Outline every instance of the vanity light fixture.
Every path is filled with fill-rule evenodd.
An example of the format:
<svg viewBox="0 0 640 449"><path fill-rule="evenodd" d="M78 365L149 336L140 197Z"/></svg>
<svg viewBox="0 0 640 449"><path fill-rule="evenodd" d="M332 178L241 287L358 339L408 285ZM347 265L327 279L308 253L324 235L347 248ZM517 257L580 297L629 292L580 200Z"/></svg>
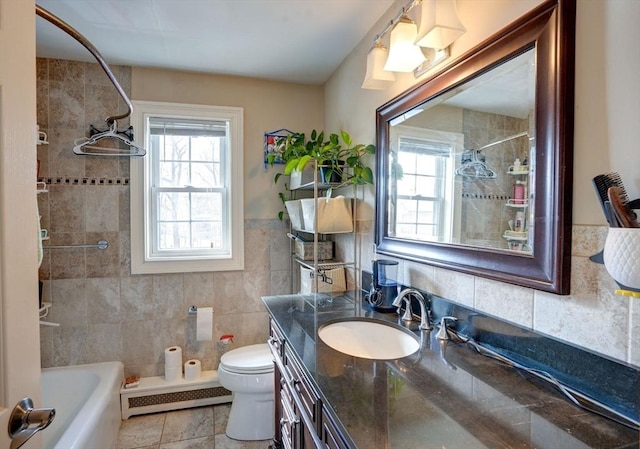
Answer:
<svg viewBox="0 0 640 449"><path fill-rule="evenodd" d="M423 62L427 60L419 47L415 45L418 29L414 21L410 19L406 13L404 13L391 31L390 40L390 49L388 58L384 66L384 70L398 72L411 72Z"/></svg>
<svg viewBox="0 0 640 449"><path fill-rule="evenodd" d="M411 0L388 24L374 39L374 46L367 55L367 65L365 77L361 87L365 89L384 89L388 82L395 81L395 77L392 72L413 72L416 79L449 57L449 45L467 31L457 16L456 0ZM420 32L414 21L407 15L417 5L421 5ZM389 51L382 43L382 38L390 31Z"/></svg>
<svg viewBox="0 0 640 449"><path fill-rule="evenodd" d="M365 77L361 87L365 89L384 89L389 82L395 81L395 76L392 72L384 70L384 65L389 53L388 48L380 42L380 38L376 41L374 46L367 55L367 65Z"/></svg>
<svg viewBox="0 0 640 449"><path fill-rule="evenodd" d="M447 47L466 32L466 29L458 17L457 11L456 0L422 0L421 4L420 21L420 27L415 44L419 46L437 49L443 49Z"/></svg>

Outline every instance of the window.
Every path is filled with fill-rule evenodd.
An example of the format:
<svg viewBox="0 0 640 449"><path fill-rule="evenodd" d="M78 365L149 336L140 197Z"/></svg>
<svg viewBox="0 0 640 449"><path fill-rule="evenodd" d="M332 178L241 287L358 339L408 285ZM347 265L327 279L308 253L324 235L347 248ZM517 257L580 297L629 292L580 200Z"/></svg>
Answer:
<svg viewBox="0 0 640 449"><path fill-rule="evenodd" d="M450 213L453 184L453 157L456 147L461 144L462 135L402 125L391 127L392 152L391 163L398 165L389 171L398 175L393 176L391 190L395 195L391 200L389 230L389 234L395 237L429 241L447 241L451 234L453 224Z"/></svg>
<svg viewBox="0 0 640 449"><path fill-rule="evenodd" d="M243 212L243 185L242 108L236 108L134 101L133 127L143 137L147 155L142 158L131 158L131 269L134 274L203 271L243 270L244 235Z"/></svg>

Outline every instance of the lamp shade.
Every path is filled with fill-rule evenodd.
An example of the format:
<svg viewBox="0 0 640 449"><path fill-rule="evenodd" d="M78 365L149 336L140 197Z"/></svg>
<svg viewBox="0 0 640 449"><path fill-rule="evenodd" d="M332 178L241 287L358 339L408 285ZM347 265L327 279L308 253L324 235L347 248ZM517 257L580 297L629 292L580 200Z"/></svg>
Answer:
<svg viewBox="0 0 640 449"><path fill-rule="evenodd" d="M398 72L411 72L422 63L426 59L419 47L414 44L417 36L417 26L405 13L392 30L390 36L390 46L389 55L384 66L384 70Z"/></svg>
<svg viewBox="0 0 640 449"><path fill-rule="evenodd" d="M385 88L387 83L390 82L395 81L395 75L391 72L384 70L384 65L389 53L388 48L378 41L375 46L371 50L367 56L367 63L365 77L361 87L365 89L381 89Z"/></svg>
<svg viewBox="0 0 640 449"><path fill-rule="evenodd" d="M423 0L421 7L421 13L420 28L417 34L417 39L414 41L417 46L442 49L447 47L463 34L467 31L459 19L457 13L456 0Z"/></svg>

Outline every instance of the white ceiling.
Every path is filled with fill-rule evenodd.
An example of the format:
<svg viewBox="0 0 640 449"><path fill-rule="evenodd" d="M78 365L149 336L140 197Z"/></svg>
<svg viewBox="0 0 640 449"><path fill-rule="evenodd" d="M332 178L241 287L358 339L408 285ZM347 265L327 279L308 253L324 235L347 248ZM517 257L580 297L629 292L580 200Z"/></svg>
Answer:
<svg viewBox="0 0 640 449"><path fill-rule="evenodd" d="M395 0L37 0L37 4L59 17L85 36L99 51L109 64L155 67L262 78L309 84L323 84L392 4ZM36 21L38 56L85 61L95 61L87 50L66 34L39 16Z"/></svg>

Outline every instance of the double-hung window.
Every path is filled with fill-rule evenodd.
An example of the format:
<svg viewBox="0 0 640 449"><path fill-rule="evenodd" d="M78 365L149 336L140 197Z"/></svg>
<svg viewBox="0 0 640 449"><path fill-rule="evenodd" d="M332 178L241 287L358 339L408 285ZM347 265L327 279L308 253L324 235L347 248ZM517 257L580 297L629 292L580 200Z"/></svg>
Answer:
<svg viewBox="0 0 640 449"><path fill-rule="evenodd" d="M448 241L454 224L451 218L451 201L453 185L453 156L457 147L461 147L462 135L402 125L392 127L391 135L392 143L392 164L398 165L391 168L391 172L396 174L391 181L393 185L391 191L395 192L390 209L389 234L395 237L417 240L436 241Z"/></svg>
<svg viewBox="0 0 640 449"><path fill-rule="evenodd" d="M236 108L145 102L134 102L133 128L143 136L147 155L142 158L132 159L131 176L131 247L132 273L156 273L202 271L239 270L243 268L243 230L242 109Z"/></svg>

